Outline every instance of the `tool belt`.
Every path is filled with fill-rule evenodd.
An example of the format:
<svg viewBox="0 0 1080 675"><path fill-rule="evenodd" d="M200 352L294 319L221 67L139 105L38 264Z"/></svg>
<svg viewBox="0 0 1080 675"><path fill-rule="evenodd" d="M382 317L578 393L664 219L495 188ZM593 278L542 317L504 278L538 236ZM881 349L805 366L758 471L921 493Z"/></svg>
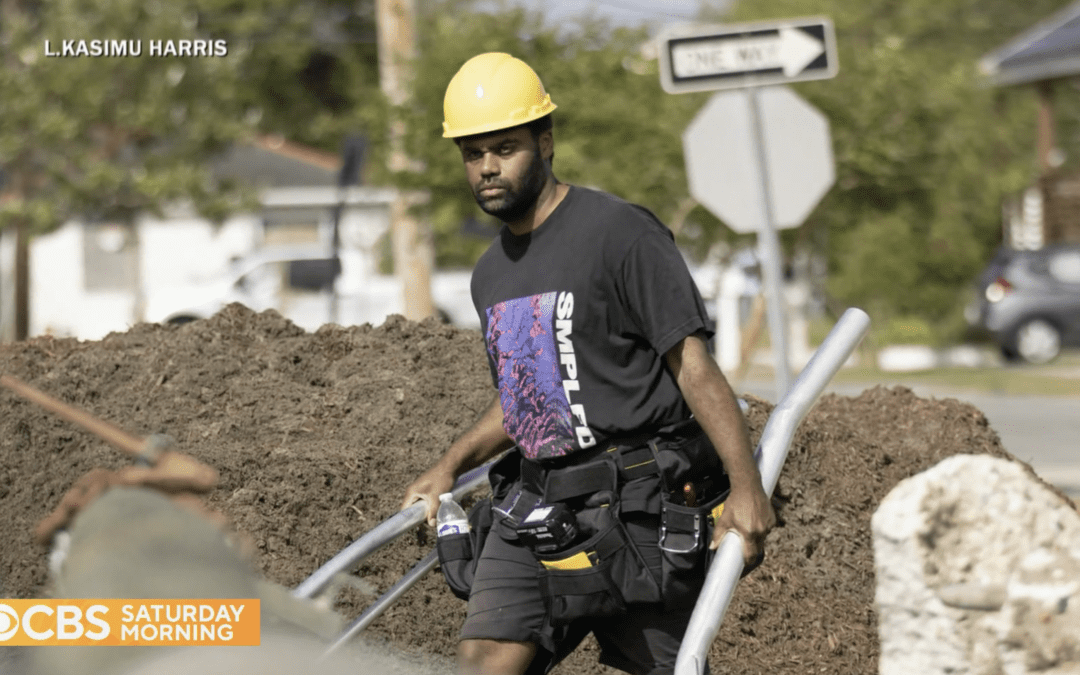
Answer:
<svg viewBox="0 0 1080 675"><path fill-rule="evenodd" d="M692 606L701 590L707 568L713 517L718 516L728 492L728 481L715 450L696 421L692 419L632 438L618 439L592 450L541 462L527 460L514 450L492 467L490 474L494 498L482 510L500 522L499 535L529 547L539 564L538 581L552 624L559 625L577 618L611 616L624 612L628 604L661 603L668 609ZM458 597L467 597L468 590L461 580L470 579L476 560L444 554L444 541L439 539L440 557L447 580ZM476 539L482 537L476 523L485 523L473 508L473 531L458 538L472 537L470 556L480 557ZM686 504L685 485L694 485L694 503Z"/></svg>

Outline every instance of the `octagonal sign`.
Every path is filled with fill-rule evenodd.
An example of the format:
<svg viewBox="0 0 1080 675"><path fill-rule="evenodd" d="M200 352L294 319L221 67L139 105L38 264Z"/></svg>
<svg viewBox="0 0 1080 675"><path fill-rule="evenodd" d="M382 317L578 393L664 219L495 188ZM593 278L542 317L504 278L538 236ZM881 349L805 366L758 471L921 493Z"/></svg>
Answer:
<svg viewBox="0 0 1080 675"><path fill-rule="evenodd" d="M823 114L785 86L776 86L756 90L736 89L715 94L682 134L690 192L693 197L737 233L759 232L766 223L765 194L767 189L773 227L790 228L801 224L836 180L828 121ZM758 148L752 109L756 96L762 152Z"/></svg>

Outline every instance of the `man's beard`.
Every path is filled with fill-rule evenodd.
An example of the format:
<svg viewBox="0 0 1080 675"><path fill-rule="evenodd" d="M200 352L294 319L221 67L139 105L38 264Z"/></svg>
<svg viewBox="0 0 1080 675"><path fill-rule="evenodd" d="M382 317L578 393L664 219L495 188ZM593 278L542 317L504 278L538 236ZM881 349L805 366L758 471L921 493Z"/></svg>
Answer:
<svg viewBox="0 0 1080 675"><path fill-rule="evenodd" d="M482 210L504 222L516 222L525 217L535 204L545 184L546 176L544 169L544 162L539 152L536 152L523 178L520 190L513 190L510 185L501 183L493 185L489 184L479 189L474 189L474 196ZM489 187L499 187L504 190L503 194L494 198L485 199L479 194L480 190Z"/></svg>

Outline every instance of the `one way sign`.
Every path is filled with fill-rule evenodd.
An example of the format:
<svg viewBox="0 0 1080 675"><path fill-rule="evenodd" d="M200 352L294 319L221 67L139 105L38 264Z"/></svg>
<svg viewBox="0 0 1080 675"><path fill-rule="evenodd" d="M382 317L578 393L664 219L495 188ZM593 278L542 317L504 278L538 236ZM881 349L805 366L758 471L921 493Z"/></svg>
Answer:
<svg viewBox="0 0 1080 675"><path fill-rule="evenodd" d="M828 18L805 18L762 23L675 29L660 36L660 71L662 87L670 94L777 84L834 77L838 71L833 24Z"/></svg>

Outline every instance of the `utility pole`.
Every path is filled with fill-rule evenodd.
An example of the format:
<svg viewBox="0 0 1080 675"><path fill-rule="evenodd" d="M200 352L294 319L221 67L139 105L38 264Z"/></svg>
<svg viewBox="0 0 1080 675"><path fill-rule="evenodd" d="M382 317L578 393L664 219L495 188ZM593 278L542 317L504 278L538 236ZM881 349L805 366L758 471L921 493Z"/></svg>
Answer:
<svg viewBox="0 0 1080 675"><path fill-rule="evenodd" d="M15 239L14 255L13 294L4 293L6 297L14 297L13 325L14 324L13 336L15 340L26 340L29 334L29 228L25 217L20 215L13 218L13 222L4 223L0 221L0 228L5 228ZM9 167L5 180L6 185L0 186L0 202L21 200L24 177L20 171L17 162L13 162ZM6 27L14 23L21 8L17 0L0 0L0 44L11 38ZM12 50L7 50L2 67L16 70L20 65Z"/></svg>
<svg viewBox="0 0 1080 675"><path fill-rule="evenodd" d="M19 341L26 340L29 336L29 236L28 227L24 218L19 218L15 226L16 241L15 260L15 340Z"/></svg>
<svg viewBox="0 0 1080 675"><path fill-rule="evenodd" d="M395 274L401 279L404 291L404 316L412 320L419 320L435 314L431 294L431 270L435 258L430 233L410 211L410 207L421 202L422 196L400 190L391 207L391 232ZM415 0L376 0L379 67L381 89L395 108L406 103L411 95L412 78L411 67L416 54L415 17ZM389 167L393 172L415 170L404 151L405 123L395 109L391 115L389 134L391 147Z"/></svg>

